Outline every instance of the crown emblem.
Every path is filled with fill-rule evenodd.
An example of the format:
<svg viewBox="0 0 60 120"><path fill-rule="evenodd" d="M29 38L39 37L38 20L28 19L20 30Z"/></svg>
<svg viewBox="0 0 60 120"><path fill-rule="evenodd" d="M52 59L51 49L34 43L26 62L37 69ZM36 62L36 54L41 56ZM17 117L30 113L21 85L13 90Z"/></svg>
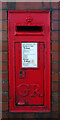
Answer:
<svg viewBox="0 0 60 120"><path fill-rule="evenodd" d="M32 20L32 16L31 18L30 16L26 18L27 23L28 22L32 22L33 18Z"/></svg>

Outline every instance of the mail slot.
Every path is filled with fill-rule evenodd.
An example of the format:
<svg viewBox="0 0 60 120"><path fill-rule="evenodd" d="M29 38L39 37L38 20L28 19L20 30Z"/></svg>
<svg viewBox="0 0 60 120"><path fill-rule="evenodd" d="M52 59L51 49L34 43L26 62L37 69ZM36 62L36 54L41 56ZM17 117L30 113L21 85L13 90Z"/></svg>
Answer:
<svg viewBox="0 0 60 120"><path fill-rule="evenodd" d="M50 75L50 12L48 11L9 11L8 14L8 40L9 58L9 111L12 112L49 112L51 111L51 107L50 98L51 94Z"/></svg>

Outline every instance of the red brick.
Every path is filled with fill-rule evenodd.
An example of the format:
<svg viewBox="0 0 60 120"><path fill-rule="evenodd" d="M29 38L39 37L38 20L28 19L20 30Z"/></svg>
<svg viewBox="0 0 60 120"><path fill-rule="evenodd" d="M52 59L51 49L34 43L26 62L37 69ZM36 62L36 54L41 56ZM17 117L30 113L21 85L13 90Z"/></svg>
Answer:
<svg viewBox="0 0 60 120"><path fill-rule="evenodd" d="M52 30L60 30L60 21L52 21Z"/></svg>
<svg viewBox="0 0 60 120"><path fill-rule="evenodd" d="M52 83L52 91L56 92L60 92L60 83Z"/></svg>
<svg viewBox="0 0 60 120"><path fill-rule="evenodd" d="M59 81L58 74L59 73L52 73L52 81L58 82Z"/></svg>
<svg viewBox="0 0 60 120"><path fill-rule="evenodd" d="M0 114L0 120L2 120L2 111Z"/></svg>
<svg viewBox="0 0 60 120"><path fill-rule="evenodd" d="M32 114L34 114L35 116L33 118L44 118L45 119L45 118L58 118L58 113L43 113L43 115L42 114L36 113L35 115L34 113L27 113L24 115L24 114L21 114L22 113L18 114L17 112L16 114L5 112L2 113L2 118L10 118L13 119L13 118L21 118L22 119L22 118L25 118L26 119L26 117L23 116L28 116L28 118L31 118L30 116L31 116ZM28 115L29 115L29 116Z"/></svg>
<svg viewBox="0 0 60 120"><path fill-rule="evenodd" d="M45 117L47 119L52 118L58 118L58 113L55 113L51 112L49 113L45 113L41 114L39 113L35 114L35 118L44 118L44 120L45 120ZM29 118L29 117L28 116L28 118ZM52 120L53 119L51 119L51 120Z"/></svg>
<svg viewBox="0 0 60 120"><path fill-rule="evenodd" d="M52 117L51 115L52 120L54 119L58 120L60 117L59 118L59 113L57 112L53 113L55 112L52 112Z"/></svg>
<svg viewBox="0 0 60 120"><path fill-rule="evenodd" d="M0 20L2 20L2 11L0 11Z"/></svg>
<svg viewBox="0 0 60 120"><path fill-rule="evenodd" d="M53 63L52 66L52 71L55 72L59 72L60 70L60 63Z"/></svg>
<svg viewBox="0 0 60 120"><path fill-rule="evenodd" d="M52 62L56 62L60 61L58 57L60 56L60 53L52 53Z"/></svg>
<svg viewBox="0 0 60 120"><path fill-rule="evenodd" d="M8 113L8 118L12 118L10 119L15 118L15 119L18 118L23 118L22 114L20 113L21 114L16 113L18 114L14 114L10 113L9 115Z"/></svg>
<svg viewBox="0 0 60 120"><path fill-rule="evenodd" d="M2 119L3 119L6 118L4 119L8 118L8 113L7 112L3 112L2 115Z"/></svg>
<svg viewBox="0 0 60 120"><path fill-rule="evenodd" d="M7 2L2 2L2 9L7 9Z"/></svg>
<svg viewBox="0 0 60 120"><path fill-rule="evenodd" d="M14 118L23 118L22 114L16 114L18 115L14 116ZM11 116L10 115L10 117L11 117Z"/></svg>
<svg viewBox="0 0 60 120"><path fill-rule="evenodd" d="M2 81L8 81L8 73L2 73ZM1 72L0 75L1 77Z"/></svg>
<svg viewBox="0 0 60 120"><path fill-rule="evenodd" d="M52 53L52 62L57 62L58 60L58 53Z"/></svg>
<svg viewBox="0 0 60 120"><path fill-rule="evenodd" d="M60 20L60 11L53 11L52 14L52 20Z"/></svg>
<svg viewBox="0 0 60 120"><path fill-rule="evenodd" d="M0 30L0 41L2 41L2 32Z"/></svg>
<svg viewBox="0 0 60 120"><path fill-rule="evenodd" d="M50 2L44 2L44 8L50 8Z"/></svg>
<svg viewBox="0 0 60 120"><path fill-rule="evenodd" d="M0 102L2 102L2 93L0 93Z"/></svg>
<svg viewBox="0 0 60 120"><path fill-rule="evenodd" d="M42 2L16 2L16 8L17 10L30 9L42 9Z"/></svg>
<svg viewBox="0 0 60 120"><path fill-rule="evenodd" d="M4 11L0 11L0 20L7 20L7 11L6 11L2 10Z"/></svg>
<svg viewBox="0 0 60 120"><path fill-rule="evenodd" d="M58 76L60 82L60 73L58 73Z"/></svg>
<svg viewBox="0 0 60 120"><path fill-rule="evenodd" d="M56 104L53 104L52 107L52 111L56 112L55 111L57 112L60 111L60 103Z"/></svg>
<svg viewBox="0 0 60 120"><path fill-rule="evenodd" d="M8 81L8 73L0 73L0 81L6 81L4 82Z"/></svg>
<svg viewBox="0 0 60 120"><path fill-rule="evenodd" d="M8 102L8 94L6 93L2 93L4 94L0 93L0 102Z"/></svg>
<svg viewBox="0 0 60 120"><path fill-rule="evenodd" d="M2 71L2 61L0 64L0 71Z"/></svg>
<svg viewBox="0 0 60 120"><path fill-rule="evenodd" d="M2 83L2 91L8 91L8 83Z"/></svg>
<svg viewBox="0 0 60 120"><path fill-rule="evenodd" d="M0 20L0 30L2 30L2 22Z"/></svg>
<svg viewBox="0 0 60 120"><path fill-rule="evenodd" d="M51 2L52 9L53 8L58 9L58 2Z"/></svg>
<svg viewBox="0 0 60 120"><path fill-rule="evenodd" d="M43 115L38 113L34 114L35 116L33 117L37 119L38 118L45 118L43 119L48 118L53 118L58 119L59 118L59 114L55 112L56 113L52 112L54 113L43 113ZM16 114L5 112L2 113L2 118L6 118L4 119L9 118L11 118L13 120L13 118L17 119L15 118L20 118L23 119L21 118L27 119L24 117L24 114L19 113L21 114L16 113ZM30 115L34 113L30 113L28 118L29 120ZM27 113L25 115L26 116L29 114ZM21 117L19 117L19 116L20 116Z"/></svg>
<svg viewBox="0 0 60 120"><path fill-rule="evenodd" d="M58 60L60 63L60 53L58 53Z"/></svg>
<svg viewBox="0 0 60 120"><path fill-rule="evenodd" d="M8 71L8 64L6 63L2 63L2 71ZM1 63L0 62L0 64L1 64Z"/></svg>
<svg viewBox="0 0 60 120"><path fill-rule="evenodd" d="M0 73L0 81L2 81L2 73Z"/></svg>
<svg viewBox="0 0 60 120"><path fill-rule="evenodd" d="M0 91L2 91L2 82L0 82ZM0 81L1 81L1 80L0 79Z"/></svg>
<svg viewBox="0 0 60 120"><path fill-rule="evenodd" d="M52 51L60 51L60 46L59 48L60 44L60 43L52 43Z"/></svg>
<svg viewBox="0 0 60 120"><path fill-rule="evenodd" d="M0 52L0 63L2 60L2 52Z"/></svg>
<svg viewBox="0 0 60 120"><path fill-rule="evenodd" d="M11 10L15 10L16 8L16 2L11 1L11 2L6 3L8 4L8 9Z"/></svg>
<svg viewBox="0 0 60 120"><path fill-rule="evenodd" d="M2 103L2 111L8 111L8 103Z"/></svg>
<svg viewBox="0 0 60 120"><path fill-rule="evenodd" d="M30 114L28 114L30 113L26 114L25 113L24 118L28 119L26 118L35 118L35 114L34 113Z"/></svg>
<svg viewBox="0 0 60 120"><path fill-rule="evenodd" d="M2 30L7 30L7 21L3 21L2 24Z"/></svg>
<svg viewBox="0 0 60 120"><path fill-rule="evenodd" d="M7 41L7 32L3 31L2 34L2 41Z"/></svg>
<svg viewBox="0 0 60 120"><path fill-rule="evenodd" d="M8 102L8 94L4 94L3 92L2 97L2 102Z"/></svg>
<svg viewBox="0 0 60 120"><path fill-rule="evenodd" d="M60 73L60 64L58 62L58 70Z"/></svg>
<svg viewBox="0 0 60 120"><path fill-rule="evenodd" d="M7 42L3 42L2 45L2 51L7 51L8 49L8 43ZM0 51L1 51L1 50L0 49Z"/></svg>
<svg viewBox="0 0 60 120"><path fill-rule="evenodd" d="M42 117L40 118L43 118L45 120L45 118L50 118L51 117L51 113L47 113L45 114L44 112L42 116L42 114L38 116L41 116L39 117L38 118Z"/></svg>
<svg viewBox="0 0 60 120"><path fill-rule="evenodd" d="M7 52L3 52L2 55L2 61L8 61L8 53Z"/></svg>
<svg viewBox="0 0 60 120"><path fill-rule="evenodd" d="M58 43L58 51L60 51L60 43ZM60 57L59 56L59 58L60 58Z"/></svg>
<svg viewBox="0 0 60 120"><path fill-rule="evenodd" d="M30 117L32 114L34 114L34 117L32 117L37 119L37 118L44 118L45 119L45 118L58 118L58 113L43 113L43 115L38 113L35 114L34 113L27 113L24 115L24 114L21 114L22 113L18 114L17 112L16 114L6 112L6 113L4 112L2 113L2 116L3 118L11 118L12 120L14 118L16 119L16 118L21 118L22 119L23 118L27 119L26 117L23 116L28 116L28 120L29 118L32 118ZM28 115L29 115L29 116Z"/></svg>
<svg viewBox="0 0 60 120"><path fill-rule="evenodd" d="M0 52L0 61L5 62L9 61L8 60L8 53L6 52L2 52L4 53Z"/></svg>
<svg viewBox="0 0 60 120"><path fill-rule="evenodd" d="M60 32L52 32L52 36L51 39L55 41L56 39L57 41L60 40L60 36L57 35L60 34Z"/></svg>
<svg viewBox="0 0 60 120"><path fill-rule="evenodd" d="M2 2L0 0L0 9L2 9Z"/></svg>
<svg viewBox="0 0 60 120"><path fill-rule="evenodd" d="M51 118L59 118L58 117L58 113L55 113L51 112L53 113L48 113L44 115L44 118L50 118L52 119L50 120L54 120Z"/></svg>
<svg viewBox="0 0 60 120"><path fill-rule="evenodd" d="M60 53L59 52L57 53L52 53L52 62L60 62ZM58 51L59 51L59 50L58 49Z"/></svg>
<svg viewBox="0 0 60 120"><path fill-rule="evenodd" d="M60 11L58 11L58 20L60 20Z"/></svg>
<svg viewBox="0 0 60 120"><path fill-rule="evenodd" d="M2 82L0 82L0 91L2 91Z"/></svg>
<svg viewBox="0 0 60 120"><path fill-rule="evenodd" d="M2 11L2 20L7 20L7 11Z"/></svg>
<svg viewBox="0 0 60 120"><path fill-rule="evenodd" d="M60 0L58 3L58 9L60 9Z"/></svg>
<svg viewBox="0 0 60 120"><path fill-rule="evenodd" d="M0 30L7 30L7 21L3 21L3 23L1 20L0 25Z"/></svg>
<svg viewBox="0 0 60 120"><path fill-rule="evenodd" d="M57 103L60 102L60 94L55 93L55 94L52 95L52 99L53 103Z"/></svg>
<svg viewBox="0 0 60 120"><path fill-rule="evenodd" d="M2 103L0 103L0 111L2 111Z"/></svg>

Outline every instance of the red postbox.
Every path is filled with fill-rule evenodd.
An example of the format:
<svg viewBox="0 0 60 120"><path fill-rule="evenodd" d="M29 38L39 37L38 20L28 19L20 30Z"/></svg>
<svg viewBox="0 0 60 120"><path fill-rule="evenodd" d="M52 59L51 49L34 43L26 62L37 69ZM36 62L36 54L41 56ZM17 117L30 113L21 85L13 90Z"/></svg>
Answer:
<svg viewBox="0 0 60 120"><path fill-rule="evenodd" d="M8 14L8 39L9 57L9 111L12 112L50 112L51 108L50 99L51 94L50 79L50 12L48 11L9 11Z"/></svg>

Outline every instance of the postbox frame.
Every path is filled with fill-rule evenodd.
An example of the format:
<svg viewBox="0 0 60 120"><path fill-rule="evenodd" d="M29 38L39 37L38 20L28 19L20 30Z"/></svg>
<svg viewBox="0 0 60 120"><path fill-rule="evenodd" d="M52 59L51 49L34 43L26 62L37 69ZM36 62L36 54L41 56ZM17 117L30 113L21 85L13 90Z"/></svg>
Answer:
<svg viewBox="0 0 60 120"><path fill-rule="evenodd" d="M50 60L51 62L50 49L50 24L49 27L49 38L47 42L47 40L44 42L44 40L42 41L43 42L41 43L45 43L44 47L44 52L45 62L47 58L48 62L48 65L46 61L45 63L44 74L44 87L45 85L44 89L45 91L44 102L44 106L40 106L37 110L37 106L34 106L34 108L29 106L28 107L24 106L23 108L19 106L17 107L15 104L15 72L14 57L14 49L15 45L14 44L18 41L15 41L14 37L13 39L11 34L10 36L11 31L10 30L10 24L13 24L11 23L10 22L11 17L10 14L17 13L15 14L20 13L44 13L42 12L47 13L49 14L49 21L50 23L50 11L8 11L8 31L9 29L8 34L8 47L9 53L8 51L9 59L9 111L12 112L50 112L51 110L51 64ZM34 36L39 36L39 34L35 34L36 35ZM18 35L16 32L14 35ZM21 34L21 35L25 35L23 34L25 33ZM46 45L46 48L45 50L45 46ZM33 34L31 34L31 35L35 35ZM13 41L11 40L12 38L13 40ZM18 42L20 42L19 39ZM29 42L31 42L30 40ZM47 78L46 76L47 74ZM29 33L28 34L29 36ZM43 34L44 36L44 33Z"/></svg>

